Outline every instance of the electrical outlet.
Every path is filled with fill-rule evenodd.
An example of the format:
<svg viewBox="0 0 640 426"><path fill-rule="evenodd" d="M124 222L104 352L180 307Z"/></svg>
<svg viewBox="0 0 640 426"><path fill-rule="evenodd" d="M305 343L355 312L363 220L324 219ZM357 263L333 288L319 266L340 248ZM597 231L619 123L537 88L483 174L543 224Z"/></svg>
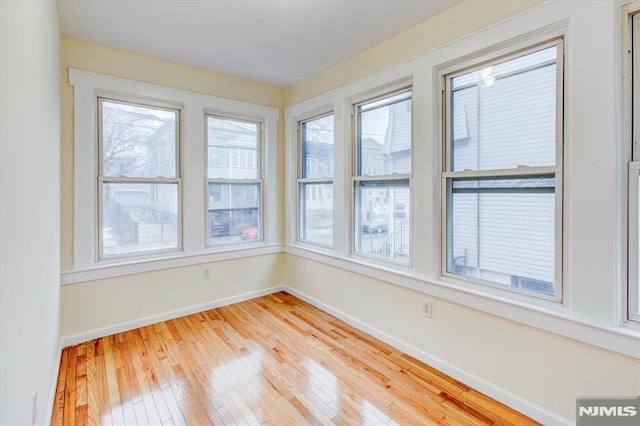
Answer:
<svg viewBox="0 0 640 426"><path fill-rule="evenodd" d="M423 308L422 312L423 316L427 317L428 318L432 318L432 303L427 301L423 301Z"/></svg>
<svg viewBox="0 0 640 426"><path fill-rule="evenodd" d="M204 268L202 274L203 280L207 280L210 279L211 275L211 272L209 268Z"/></svg>
<svg viewBox="0 0 640 426"><path fill-rule="evenodd" d="M32 406L32 424L35 424L36 422L37 417L38 413L38 390L36 387L33 393Z"/></svg>

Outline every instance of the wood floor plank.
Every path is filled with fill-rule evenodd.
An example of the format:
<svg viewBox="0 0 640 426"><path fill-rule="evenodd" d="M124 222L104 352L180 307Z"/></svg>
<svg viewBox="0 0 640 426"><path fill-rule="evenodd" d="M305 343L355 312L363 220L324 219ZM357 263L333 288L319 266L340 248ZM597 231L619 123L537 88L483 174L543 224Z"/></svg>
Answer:
<svg viewBox="0 0 640 426"><path fill-rule="evenodd" d="M52 425L165 425L169 426L204 425L356 425L361 424L384 425L535 425L534 421L389 345L284 292L171 320L68 347L63 350L53 409Z"/></svg>

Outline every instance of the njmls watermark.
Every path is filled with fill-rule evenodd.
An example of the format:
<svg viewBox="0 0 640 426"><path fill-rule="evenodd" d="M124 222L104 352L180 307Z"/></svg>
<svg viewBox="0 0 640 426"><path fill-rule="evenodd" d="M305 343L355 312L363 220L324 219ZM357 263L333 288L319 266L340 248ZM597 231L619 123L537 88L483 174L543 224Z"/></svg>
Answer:
<svg viewBox="0 0 640 426"><path fill-rule="evenodd" d="M596 397L590 398L578 398L576 402L576 421L578 426L635 426L640 425L640 396L636 397L614 398L600 398Z"/></svg>

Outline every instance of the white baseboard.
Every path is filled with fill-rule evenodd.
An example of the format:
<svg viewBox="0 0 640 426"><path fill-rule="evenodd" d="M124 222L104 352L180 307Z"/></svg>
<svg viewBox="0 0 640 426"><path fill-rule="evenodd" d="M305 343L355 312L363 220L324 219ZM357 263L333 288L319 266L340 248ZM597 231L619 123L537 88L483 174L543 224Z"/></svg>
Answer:
<svg viewBox="0 0 640 426"><path fill-rule="evenodd" d="M168 312L132 320L105 327L95 329L71 335L62 336L61 341L61 348L88 341L94 339L142 327L164 321L220 307L275 293L280 291L287 290L286 286L281 285L248 292L187 307Z"/></svg>
<svg viewBox="0 0 640 426"><path fill-rule="evenodd" d="M547 426L556 425L571 425L575 423L545 409L475 375L459 368L449 363L370 325L340 310L334 308L317 299L289 286L285 286L284 290L306 302L334 316L352 326L371 335L397 349L439 370L457 380L475 389Z"/></svg>
<svg viewBox="0 0 640 426"><path fill-rule="evenodd" d="M59 376L61 359L63 347L62 343L62 339L60 339L58 345L56 360L54 366L48 401L47 410L45 414L46 415L44 425L51 425L55 401L55 397L57 388L58 376ZM36 418L36 423L38 423L37 420Z"/></svg>

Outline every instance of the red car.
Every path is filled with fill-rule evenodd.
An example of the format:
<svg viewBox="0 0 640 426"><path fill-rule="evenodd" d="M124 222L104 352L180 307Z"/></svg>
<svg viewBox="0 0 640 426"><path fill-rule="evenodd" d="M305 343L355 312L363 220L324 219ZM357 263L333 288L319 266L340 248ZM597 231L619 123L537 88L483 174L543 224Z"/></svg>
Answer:
<svg viewBox="0 0 640 426"><path fill-rule="evenodd" d="M258 237L258 231L257 227L254 227L250 228L244 229L241 235L241 240L248 240L257 239Z"/></svg>

